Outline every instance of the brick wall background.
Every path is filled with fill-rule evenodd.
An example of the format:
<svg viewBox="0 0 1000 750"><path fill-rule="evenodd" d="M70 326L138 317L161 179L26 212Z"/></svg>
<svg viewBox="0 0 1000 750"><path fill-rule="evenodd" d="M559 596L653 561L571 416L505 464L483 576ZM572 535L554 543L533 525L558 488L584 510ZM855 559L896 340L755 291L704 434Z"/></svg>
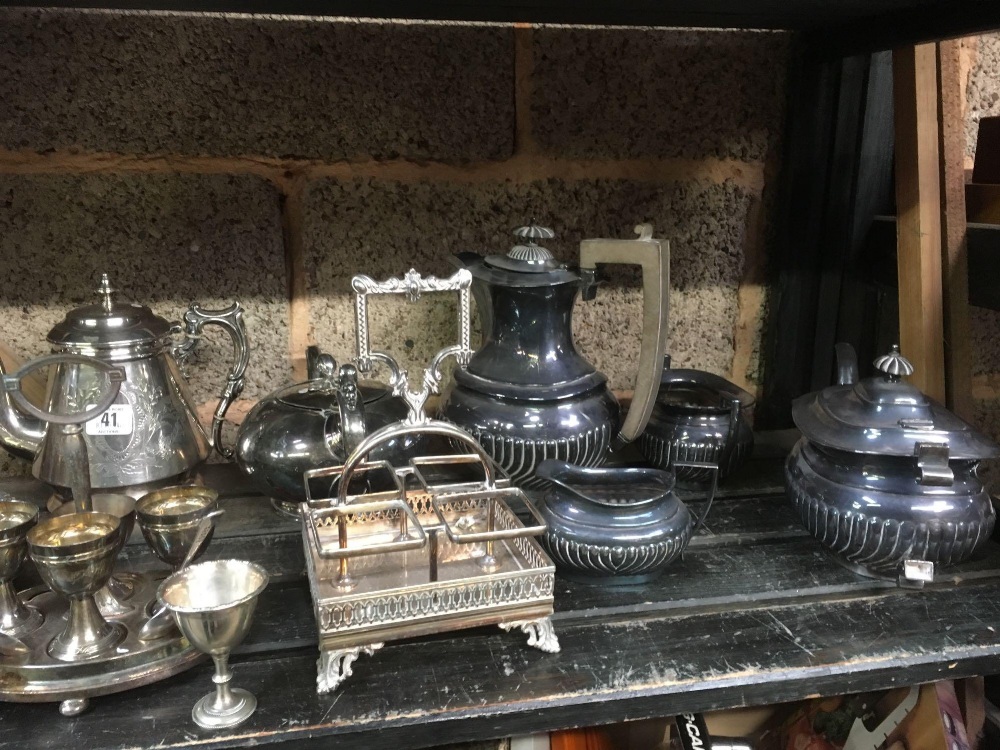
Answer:
<svg viewBox="0 0 1000 750"><path fill-rule="evenodd" d="M756 384L762 312L766 186L777 167L782 133L788 38L772 33L541 28L7 9L0 12L0 252L7 265L0 279L1 339L24 359L46 352L46 331L71 307L91 300L101 271L108 271L121 296L176 319L191 302L220 305L238 297L245 304L252 352L246 403L303 374L305 346L316 342L342 360L353 354L351 277L357 271L384 278L415 267L423 273L450 274L449 255L461 250L503 254L512 243L511 229L534 217L558 232L549 249L570 260L584 236L631 237L634 224L649 220L672 245L671 350L678 365L705 368L752 387ZM575 324L579 347L619 388L629 389L639 339L641 295L635 273L616 271L595 302L578 303ZM380 344L419 363L448 340L447 304L374 308L372 326ZM213 404L231 351L220 335L212 335L191 366L191 384L199 403ZM25 471L25 465L3 459L2 471Z"/></svg>

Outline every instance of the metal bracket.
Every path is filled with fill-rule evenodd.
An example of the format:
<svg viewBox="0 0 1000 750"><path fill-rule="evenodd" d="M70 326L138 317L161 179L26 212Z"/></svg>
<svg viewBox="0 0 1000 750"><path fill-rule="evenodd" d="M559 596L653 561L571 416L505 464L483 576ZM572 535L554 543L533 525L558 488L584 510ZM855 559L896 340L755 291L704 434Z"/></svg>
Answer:
<svg viewBox="0 0 1000 750"><path fill-rule="evenodd" d="M949 487L954 484L954 474L949 464L949 447L945 445L917 442L915 446L914 453L917 460L917 466L919 473L919 483L925 486L936 486Z"/></svg>

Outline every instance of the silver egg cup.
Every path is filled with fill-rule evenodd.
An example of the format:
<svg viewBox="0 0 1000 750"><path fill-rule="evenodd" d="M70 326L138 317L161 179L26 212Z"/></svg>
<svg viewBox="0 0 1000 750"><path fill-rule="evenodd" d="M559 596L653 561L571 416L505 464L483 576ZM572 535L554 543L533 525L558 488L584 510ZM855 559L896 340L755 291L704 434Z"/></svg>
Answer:
<svg viewBox="0 0 1000 750"><path fill-rule="evenodd" d="M27 533L29 554L40 575L52 591L69 599L69 613L67 625L48 645L48 654L59 661L73 662L99 658L111 654L127 635L124 626L107 622L97 607L94 596L109 580L121 542L122 524L116 516L92 511L45 519Z"/></svg>
<svg viewBox="0 0 1000 750"><path fill-rule="evenodd" d="M26 537L31 528L38 522L38 508L32 504L11 499L0 500L0 633L13 637L22 636L38 628L43 620L43 615L38 609L23 602L15 591L12 581L22 564L27 551Z"/></svg>
<svg viewBox="0 0 1000 750"><path fill-rule="evenodd" d="M259 595L267 585L268 575L264 569L253 563L236 560L218 560L191 565L165 579L158 590L158 598L171 612L180 630L196 649L211 656L215 664L214 682L217 689L200 699L192 710L192 720L203 729L221 729L236 726L251 716L256 708L256 696L243 689L230 687L232 672L228 663L230 651L244 639L249 629Z"/></svg>

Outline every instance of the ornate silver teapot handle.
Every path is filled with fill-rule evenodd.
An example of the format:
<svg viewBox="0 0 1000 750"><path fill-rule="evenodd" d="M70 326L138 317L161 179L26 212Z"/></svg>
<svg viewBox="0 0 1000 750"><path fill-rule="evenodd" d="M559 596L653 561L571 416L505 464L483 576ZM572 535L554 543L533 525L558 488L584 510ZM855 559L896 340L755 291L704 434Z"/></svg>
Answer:
<svg viewBox="0 0 1000 750"><path fill-rule="evenodd" d="M409 408L407 424L418 424L427 421L424 406L429 396L438 393L442 377L441 366L448 357L454 356L460 365L467 364L472 355L471 342L471 311L470 292L472 277L468 269L461 269L445 280L433 276L423 277L413 268L402 277L379 282L366 275L356 275L351 282L355 292L357 363L358 372L369 374L378 361L388 367L391 373L389 382L394 394L406 402ZM369 295L404 294L410 302L418 301L424 292L459 292L458 317L459 343L440 349L425 369L421 391L412 391L409 386L407 371L400 368L398 362L388 353L371 349L367 308Z"/></svg>
<svg viewBox="0 0 1000 750"><path fill-rule="evenodd" d="M216 325L222 327L229 335L233 343L234 360L229 372L213 417L211 440L213 446L225 459L231 459L234 454L233 449L224 447L222 443L222 429L226 413L233 402L242 392L245 384L245 373L249 360L249 344L243 319L244 309L237 300L227 308L220 310L206 310L196 304L191 306L184 316L184 341L174 348L174 355L180 364L188 357L195 347L205 325Z"/></svg>
<svg viewBox="0 0 1000 750"><path fill-rule="evenodd" d="M669 275L669 241L654 238L652 224L640 224L634 228L639 238L632 240L606 239L584 239L580 247L580 268L584 276L583 299L594 298L596 264L639 264L642 269L643 303L643 322L641 344L632 404L611 448L620 448L637 438L648 422L658 392L668 329Z"/></svg>

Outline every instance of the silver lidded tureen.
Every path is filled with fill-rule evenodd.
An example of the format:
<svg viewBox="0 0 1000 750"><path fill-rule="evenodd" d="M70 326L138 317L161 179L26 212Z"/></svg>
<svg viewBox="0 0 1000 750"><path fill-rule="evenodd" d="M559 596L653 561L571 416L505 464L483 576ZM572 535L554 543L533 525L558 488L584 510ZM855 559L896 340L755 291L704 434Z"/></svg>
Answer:
<svg viewBox="0 0 1000 750"><path fill-rule="evenodd" d="M864 575L920 585L933 579L936 568L967 560L992 531L996 516L989 494L977 474L980 461L1000 456L1000 446L904 380L914 369L896 347L874 362L878 375L858 381L855 353L848 344L837 346L839 383L795 400L792 417L803 436L787 459L785 470L788 493L806 528L847 566Z"/></svg>

